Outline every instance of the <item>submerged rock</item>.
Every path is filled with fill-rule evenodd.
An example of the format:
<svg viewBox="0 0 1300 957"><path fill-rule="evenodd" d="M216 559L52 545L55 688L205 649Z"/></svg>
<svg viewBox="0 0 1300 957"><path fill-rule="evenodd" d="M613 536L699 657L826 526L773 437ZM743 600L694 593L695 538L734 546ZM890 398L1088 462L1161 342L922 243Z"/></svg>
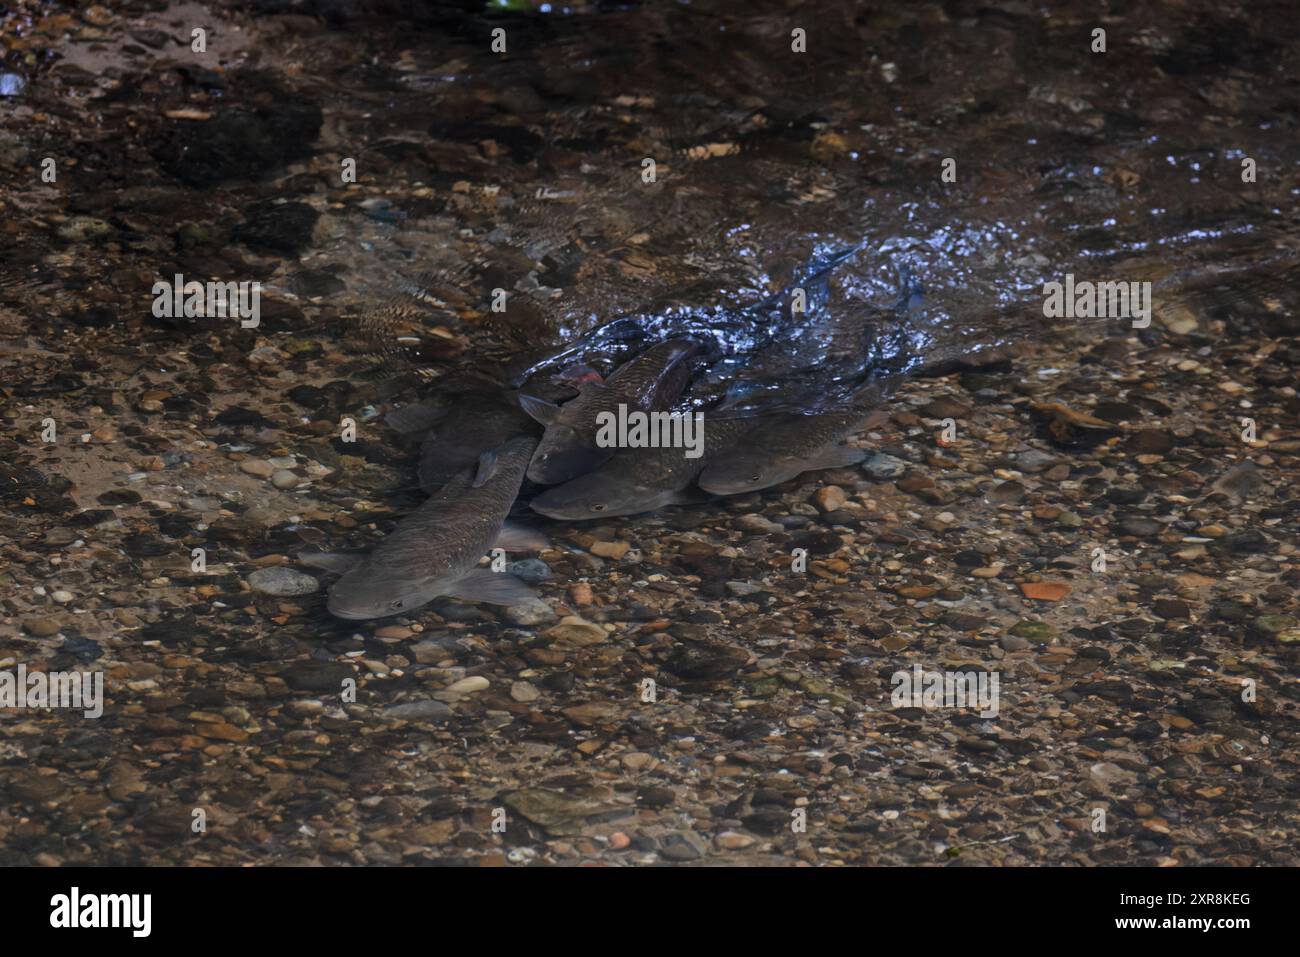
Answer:
<svg viewBox="0 0 1300 957"><path fill-rule="evenodd" d="M247 579L251 588L265 594L280 596L291 596L311 594L319 590L319 583L317 579L298 570L282 566L277 566L255 570Z"/></svg>

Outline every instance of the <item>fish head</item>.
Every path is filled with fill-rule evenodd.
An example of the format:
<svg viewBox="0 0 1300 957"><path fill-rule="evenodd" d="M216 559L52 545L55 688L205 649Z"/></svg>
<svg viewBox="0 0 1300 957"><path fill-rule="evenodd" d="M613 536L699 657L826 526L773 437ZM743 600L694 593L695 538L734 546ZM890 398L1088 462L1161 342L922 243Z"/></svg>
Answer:
<svg viewBox="0 0 1300 957"><path fill-rule="evenodd" d="M530 508L550 518L568 520L592 520L604 517L634 514L657 507L656 492L634 484L615 481L596 472L584 475L548 490L532 500Z"/></svg>
<svg viewBox="0 0 1300 957"><path fill-rule="evenodd" d="M328 591L327 608L336 617L352 620L361 620L385 617L409 612L418 608L444 593L439 587L440 578L395 575L390 572L380 573L365 562L339 579Z"/></svg>
<svg viewBox="0 0 1300 957"><path fill-rule="evenodd" d="M555 423L548 427L533 456L527 471L527 478L539 484L556 485L590 472L612 456L614 449L596 449L585 444L575 430L566 425Z"/></svg>
<svg viewBox="0 0 1300 957"><path fill-rule="evenodd" d="M759 490L781 483L799 474L805 467L796 460L783 456L763 456L757 453L742 452L710 464L703 471L698 480L699 487L708 493L720 495L736 495Z"/></svg>

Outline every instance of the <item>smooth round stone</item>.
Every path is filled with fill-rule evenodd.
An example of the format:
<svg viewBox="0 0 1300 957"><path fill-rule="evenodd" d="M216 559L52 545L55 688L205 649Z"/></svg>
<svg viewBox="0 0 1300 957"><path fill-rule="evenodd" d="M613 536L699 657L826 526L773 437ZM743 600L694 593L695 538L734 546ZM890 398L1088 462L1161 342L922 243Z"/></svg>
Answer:
<svg viewBox="0 0 1300 957"><path fill-rule="evenodd" d="M534 584L546 581L551 577L551 571L548 565L539 559L531 558L507 563L506 572L530 584Z"/></svg>
<svg viewBox="0 0 1300 957"><path fill-rule="evenodd" d="M270 463L259 459L247 459L239 463L239 467L244 473L262 478L269 478L273 474L274 470Z"/></svg>
<svg viewBox="0 0 1300 957"><path fill-rule="evenodd" d="M284 469L280 469L271 476L271 481L274 486L279 489L286 490L294 488L299 484L299 477L291 471Z"/></svg>
<svg viewBox="0 0 1300 957"><path fill-rule="evenodd" d="M278 596L294 596L314 593L320 587L316 578L299 571L287 567L275 566L256 570L248 578L249 586L258 592Z"/></svg>
<svg viewBox="0 0 1300 957"><path fill-rule="evenodd" d="M454 695L463 695L475 693L482 691L489 687L489 680L481 676L471 676L460 679L443 689L445 694Z"/></svg>
<svg viewBox="0 0 1300 957"><path fill-rule="evenodd" d="M516 605L505 607L502 611L505 618L513 624L526 627L549 623L555 621L558 616L548 603L539 597L533 596Z"/></svg>
<svg viewBox="0 0 1300 957"><path fill-rule="evenodd" d="M862 468L865 473L873 479L882 480L892 479L902 475L909 467L907 462L884 453L876 453L864 462Z"/></svg>

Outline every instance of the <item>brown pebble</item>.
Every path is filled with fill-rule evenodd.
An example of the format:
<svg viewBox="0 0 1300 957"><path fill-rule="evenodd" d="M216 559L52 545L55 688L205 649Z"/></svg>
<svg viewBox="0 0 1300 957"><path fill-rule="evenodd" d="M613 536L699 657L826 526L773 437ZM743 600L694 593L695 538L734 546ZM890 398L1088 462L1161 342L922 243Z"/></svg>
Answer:
<svg viewBox="0 0 1300 957"><path fill-rule="evenodd" d="M268 462L258 459L247 459L239 463L240 470L247 474L262 478L266 478L271 476L275 470Z"/></svg>
<svg viewBox="0 0 1300 957"><path fill-rule="evenodd" d="M813 496L813 503L823 514L836 511L843 507L847 500L846 492L838 486L828 485L817 490Z"/></svg>
<svg viewBox="0 0 1300 957"><path fill-rule="evenodd" d="M617 541L595 541L590 547L590 552L600 557L619 560L628 552L631 546L627 542Z"/></svg>

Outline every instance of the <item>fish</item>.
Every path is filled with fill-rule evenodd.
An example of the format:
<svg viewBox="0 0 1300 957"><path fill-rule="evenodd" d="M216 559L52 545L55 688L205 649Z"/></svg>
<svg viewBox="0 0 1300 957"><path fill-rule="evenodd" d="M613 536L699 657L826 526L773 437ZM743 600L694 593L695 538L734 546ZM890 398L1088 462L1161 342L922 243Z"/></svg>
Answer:
<svg viewBox="0 0 1300 957"><path fill-rule="evenodd" d="M842 444L848 436L884 421L886 414L867 405L883 395L880 384L872 384L855 392L849 409L808 415L782 414L760 417L759 423L733 452L708 463L697 480L702 491L718 495L738 495L763 489L782 483L807 471L856 465L866 457L867 451Z"/></svg>
<svg viewBox="0 0 1300 957"><path fill-rule="evenodd" d="M421 444L417 473L420 486L429 494L436 492L453 478L476 463L485 450L497 447L511 438L520 435L536 435L539 430L508 393L468 394L453 402L427 433Z"/></svg>
<svg viewBox="0 0 1300 957"><path fill-rule="evenodd" d="M457 394L448 401L446 395L401 407L386 415L385 422L401 435L421 440L417 471L420 487L428 494L434 493L463 470L474 465L483 452L496 447L515 435L538 435L542 431L520 406L517 391L485 390L476 384L474 388ZM556 375L532 384L529 392L554 399L571 398L587 383L602 381L599 373L585 364L575 364Z"/></svg>
<svg viewBox="0 0 1300 957"><path fill-rule="evenodd" d="M529 506L535 511L550 518L569 520L586 520L648 512L670 505L693 503L706 497L690 488L707 464L735 447L760 421L756 418L710 418L706 412L702 424L704 440L703 453L697 458L687 458L683 448L634 448L621 450L599 469L547 490L533 499Z"/></svg>
<svg viewBox="0 0 1300 957"><path fill-rule="evenodd" d="M603 382L583 381L577 396L562 406L538 396L521 392L519 401L525 412L546 428L527 473L529 479L540 484L560 484L596 468L611 458L618 449L597 447L598 415L603 412L617 413L619 404L642 412L660 411L677 401L691 376L690 360L702 350L700 343L687 339L673 339L658 343L619 367Z"/></svg>
<svg viewBox="0 0 1300 957"><path fill-rule="evenodd" d="M510 550L538 550L548 546L545 537L533 530L505 522L522 484L524 474L538 442L534 436L517 436L481 456L476 468L466 468L404 520L372 551L366 556L323 554L298 556L303 563L344 574L328 589L327 608L336 617L352 620L372 619L411 612L441 596L501 605L516 605L535 596L517 577L476 567L480 559L492 546Z"/></svg>

